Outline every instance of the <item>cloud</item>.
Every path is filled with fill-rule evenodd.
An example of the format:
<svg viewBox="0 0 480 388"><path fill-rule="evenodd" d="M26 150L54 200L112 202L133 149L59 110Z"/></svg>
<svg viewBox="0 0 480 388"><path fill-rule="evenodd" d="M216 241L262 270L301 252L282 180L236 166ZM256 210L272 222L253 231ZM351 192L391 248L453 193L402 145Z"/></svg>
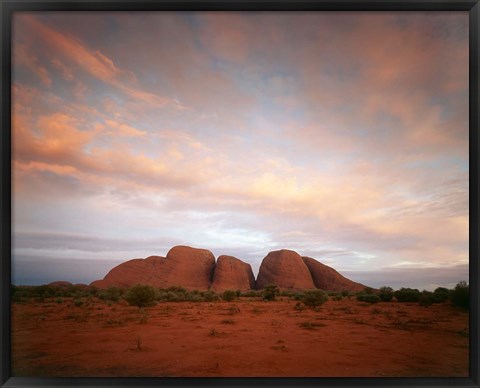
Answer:
<svg viewBox="0 0 480 388"><path fill-rule="evenodd" d="M115 130L111 133L117 135L115 136L137 137L142 137L146 136L147 133L131 126L127 124L117 122L113 120L106 120L106 124Z"/></svg>
<svg viewBox="0 0 480 388"><path fill-rule="evenodd" d="M414 263L430 267L455 265L468 259L468 89L466 15L377 14L363 15L343 13L247 14L112 15L108 23L95 16L95 35L81 27L77 19L74 28L52 16L18 18L15 45L25 45L35 55L37 65L45 68L52 82L48 88L24 63L14 63L13 110L14 181L18 233L41 231L66 236L44 240L61 247L57 252L84 245L106 252L116 240L137 241L144 235L146 247L157 238L209 248L221 254L232 253L251 262L255 269L268 250L288 248L319 258L339 269L350 270ZM83 243L70 236L90 236L93 232L102 242L88 238ZM32 245L43 246L40 238L28 237ZM118 243L127 256L128 246Z"/></svg>
<svg viewBox="0 0 480 388"><path fill-rule="evenodd" d="M22 44L18 44L14 46L13 55L13 61L16 66L24 66L36 75L43 85L47 87L50 87L52 83L52 80L48 70L43 66L39 62L38 58L33 54L31 52L27 46Z"/></svg>
<svg viewBox="0 0 480 388"><path fill-rule="evenodd" d="M389 286L395 289L399 289L405 287L418 288L420 291L425 289L431 291L435 290L438 287L454 288L457 283L463 280L468 281L469 275L469 266L464 264L450 267L408 268L402 268L377 271L344 271L342 274L355 281L378 288L384 286Z"/></svg>
<svg viewBox="0 0 480 388"><path fill-rule="evenodd" d="M136 77L132 72L118 68L113 61L98 50L93 51L84 46L79 40L67 35L62 34L54 29L49 27L41 22L35 17L31 15L20 15L15 20L17 29L27 28L33 32L36 39L41 39L42 44L48 54L51 52L58 68L58 61L57 56L61 55L64 59L81 68L92 76L99 80L116 87L132 98L140 100L153 106L162 108L168 105L175 108L183 108L176 100L161 96L139 89L136 83Z"/></svg>

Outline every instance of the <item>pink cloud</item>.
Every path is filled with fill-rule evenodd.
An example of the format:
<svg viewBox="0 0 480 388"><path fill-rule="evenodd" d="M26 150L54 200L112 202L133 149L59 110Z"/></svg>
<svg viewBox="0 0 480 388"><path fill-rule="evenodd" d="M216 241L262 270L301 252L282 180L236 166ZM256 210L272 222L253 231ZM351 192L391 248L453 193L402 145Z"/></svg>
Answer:
<svg viewBox="0 0 480 388"><path fill-rule="evenodd" d="M61 55L67 60L80 67L94 77L106 83L113 85L131 97L150 104L154 106L163 107L167 105L177 108L182 108L178 102L173 99L156 95L140 89L137 84L135 75L129 71L119 69L112 60L99 51L91 51L76 39L70 36L62 34L40 22L34 16L28 15L21 15L15 20L18 28L26 26L34 31L36 37L40 37L45 44L48 51L53 52L55 56Z"/></svg>

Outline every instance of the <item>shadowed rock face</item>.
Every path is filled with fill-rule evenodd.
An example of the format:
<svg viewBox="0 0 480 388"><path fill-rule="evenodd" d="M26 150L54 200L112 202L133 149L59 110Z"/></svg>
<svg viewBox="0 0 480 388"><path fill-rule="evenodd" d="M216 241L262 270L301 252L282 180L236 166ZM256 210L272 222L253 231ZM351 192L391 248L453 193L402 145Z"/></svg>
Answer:
<svg viewBox="0 0 480 388"><path fill-rule="evenodd" d="M287 250L272 251L262 260L257 279L257 288L261 289L270 284L274 284L281 289L302 290L316 288L309 270L299 254L293 251Z"/></svg>
<svg viewBox="0 0 480 388"><path fill-rule="evenodd" d="M221 255L217 260L214 273L212 286L211 289L216 292L219 292L227 290L239 290L244 291L252 289L255 287L255 280L252 269L250 265L232 256Z"/></svg>
<svg viewBox="0 0 480 388"><path fill-rule="evenodd" d="M362 284L351 281L343 276L334 269L321 263L314 259L309 257L301 257L307 266L311 273L314 283L317 288L329 291L350 291L355 292L364 290L366 286Z"/></svg>

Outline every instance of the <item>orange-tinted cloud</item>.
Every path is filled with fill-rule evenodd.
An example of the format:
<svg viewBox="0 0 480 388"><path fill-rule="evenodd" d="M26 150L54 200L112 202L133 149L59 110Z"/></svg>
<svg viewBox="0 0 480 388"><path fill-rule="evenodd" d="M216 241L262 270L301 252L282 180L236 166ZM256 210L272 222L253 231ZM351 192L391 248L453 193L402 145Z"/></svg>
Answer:
<svg viewBox="0 0 480 388"><path fill-rule="evenodd" d="M132 72L119 69L112 60L100 52L99 50L91 51L75 38L64 35L45 25L31 15L18 15L15 20L18 29L25 26L30 29L44 42L47 50L63 57L81 68L96 78L118 88L131 97L137 99L155 106L162 107L169 105L175 107L179 107L178 102L174 100L141 90L136 83L136 77ZM57 67L59 62L57 58Z"/></svg>
<svg viewBox="0 0 480 388"><path fill-rule="evenodd" d="M38 66L44 67L52 81L49 88L39 86L20 72L13 89L14 170L17 204L23 209L40 204L38 214L52 210L51 224L32 212L22 209L19 230L29 223L55 229L54 221L77 232L158 234L173 241L235 248L249 257L259 257L271 248L292 248L308 255L321 254L333 264L351 269L396 266L451 266L468 261L468 92L465 81L468 70L463 19L400 19L393 15L332 15L223 15L209 14L136 17L122 16L132 36L119 27L107 43L100 33L93 49L83 33L62 33L48 17L23 19L41 39L43 53L35 51ZM83 98L67 100L75 86L84 85ZM29 68L20 61L13 66ZM152 109L173 106L177 109Z"/></svg>

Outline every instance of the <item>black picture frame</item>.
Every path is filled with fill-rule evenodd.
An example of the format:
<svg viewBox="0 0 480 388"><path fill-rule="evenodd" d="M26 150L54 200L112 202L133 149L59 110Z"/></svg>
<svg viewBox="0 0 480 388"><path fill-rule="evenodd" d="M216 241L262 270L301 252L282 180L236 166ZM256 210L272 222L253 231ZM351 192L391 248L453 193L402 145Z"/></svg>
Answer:
<svg viewBox="0 0 480 388"><path fill-rule="evenodd" d="M193 386L247 386L251 387L270 386L327 386L344 387L367 386L402 386L421 387L425 386L446 387L454 386L465 387L479 387L479 381L479 281L480 277L478 261L480 231L479 226L479 160L478 155L480 151L478 111L479 103L479 26L480 6L478 1L432 0L411 0L399 1L377 0L364 1L340 0L308 0L294 1L290 0L234 1L152 0L146 1L118 0L114 1L98 0L71 1L57 0L44 1L2 0L0 5L1 33L1 65L2 69L1 86L1 116L2 120L0 166L1 197L0 220L1 273L0 304L1 315L0 324L0 387L14 387L33 386L37 387L80 386L90 387L99 386L160 386L164 387ZM470 186L469 201L470 205L469 242L470 259L469 270L470 298L470 374L468 378L190 378L55 378L17 377L11 376L10 359L11 340L10 335L11 325L10 316L11 250L11 212L12 206L11 181L11 25L13 12L21 11L118 11L130 11L333 11L469 11L469 150Z"/></svg>

